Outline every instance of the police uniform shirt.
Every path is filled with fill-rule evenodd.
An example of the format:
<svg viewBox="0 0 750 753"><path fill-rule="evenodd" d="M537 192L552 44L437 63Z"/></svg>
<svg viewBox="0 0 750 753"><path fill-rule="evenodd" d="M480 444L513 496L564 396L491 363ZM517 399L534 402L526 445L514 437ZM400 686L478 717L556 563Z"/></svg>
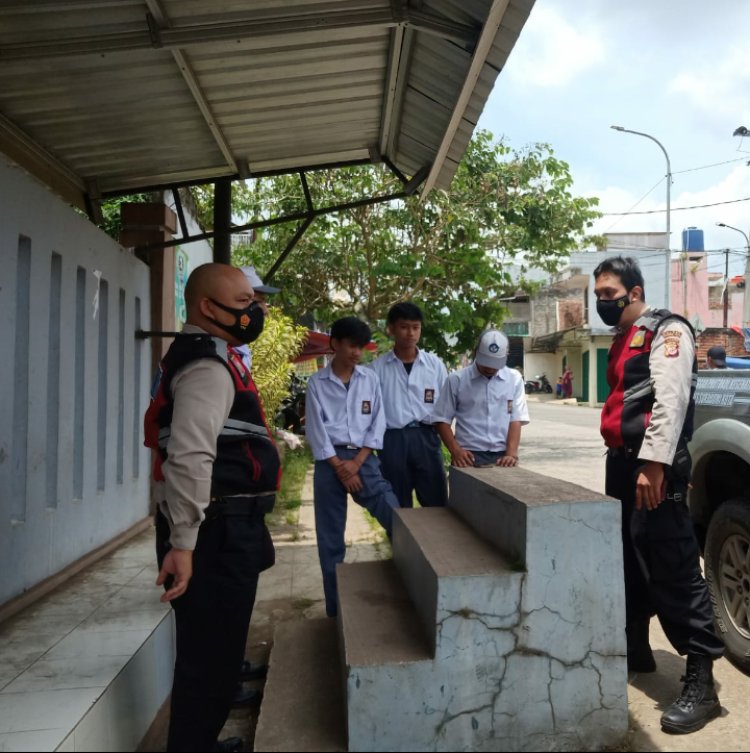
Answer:
<svg viewBox="0 0 750 753"><path fill-rule="evenodd" d="M355 365L348 387L327 366L314 374L308 381L306 400L306 436L316 460L325 460L335 455L335 446L347 445L381 450L385 429L385 419L378 377L371 369Z"/></svg>
<svg viewBox="0 0 750 753"><path fill-rule="evenodd" d="M643 460L660 462L668 465L672 464L689 405L691 388L694 377L695 342L689 327L678 318L665 321L658 329L652 342L649 358L650 378L655 398L650 419L638 457Z"/></svg>
<svg viewBox="0 0 750 753"><path fill-rule="evenodd" d="M519 421L524 425L530 421L523 381L517 370L504 367L489 379L481 374L473 362L470 366L448 375L431 421L449 423L456 418L455 439L463 449L496 452L505 450L508 429L511 422Z"/></svg>
<svg viewBox="0 0 750 753"><path fill-rule="evenodd" d="M200 524L204 518L204 511L210 502L213 465L216 457L218 437L229 415L235 396L234 383L227 367L214 358L202 358L181 369L172 377L171 388L174 404L170 436L167 446L167 460L161 465L165 481L154 490L159 500L161 509L169 522L171 532L170 541L174 548L194 550ZM183 332L189 334L205 333L203 329L193 325L184 325ZM218 354L228 346L225 341L216 338Z"/></svg>
<svg viewBox="0 0 750 753"><path fill-rule="evenodd" d="M416 358L409 374L402 362L392 350L384 354L370 365L379 377L385 412L387 429L401 429L413 422L430 423L443 384L447 376L447 371L441 359L434 354L418 349Z"/></svg>

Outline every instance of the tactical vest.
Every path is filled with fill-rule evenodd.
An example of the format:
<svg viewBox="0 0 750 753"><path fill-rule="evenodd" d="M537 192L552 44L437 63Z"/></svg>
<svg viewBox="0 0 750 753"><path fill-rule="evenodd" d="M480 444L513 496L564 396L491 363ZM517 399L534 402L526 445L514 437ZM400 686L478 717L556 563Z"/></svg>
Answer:
<svg viewBox="0 0 750 753"><path fill-rule="evenodd" d="M622 335L613 343L608 355L607 381L611 390L602 412L601 432L607 446L639 449L650 421L655 397L652 386L649 360L652 342L657 331L669 320L676 319L686 324L694 338L693 328L686 319L665 309L655 309L642 316L626 335ZM680 442L687 442L692 438L694 410L694 396L697 379L697 360L694 359L689 405L681 432Z"/></svg>
<svg viewBox="0 0 750 753"><path fill-rule="evenodd" d="M210 335L183 334L177 336L161 362L160 374L144 419L145 445L157 451L153 469L154 480L163 481L162 463L167 459L167 446L170 437L174 402L171 392L171 381L177 372L192 362L202 358L211 358L220 362L228 369L235 387L235 397L228 417L218 437L217 452L213 467L211 497L274 492L279 486L281 470L279 456L265 419L255 384L237 354L224 358L219 354L225 352L226 344L221 340L216 341Z"/></svg>

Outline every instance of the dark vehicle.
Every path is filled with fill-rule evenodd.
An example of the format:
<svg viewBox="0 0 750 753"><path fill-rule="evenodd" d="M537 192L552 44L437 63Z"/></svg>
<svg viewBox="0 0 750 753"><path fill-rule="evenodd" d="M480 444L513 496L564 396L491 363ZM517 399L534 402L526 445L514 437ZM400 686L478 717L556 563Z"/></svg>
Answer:
<svg viewBox="0 0 750 753"><path fill-rule="evenodd" d="M276 420L275 422L277 426L297 434L304 434L306 382L295 374L293 374L290 381L289 393L282 403L280 408L276 415Z"/></svg>
<svg viewBox="0 0 750 753"><path fill-rule="evenodd" d="M553 393L553 388L545 374L535 376L534 380L527 380L525 383L525 389L526 393L536 393L540 392L549 393Z"/></svg>
<svg viewBox="0 0 750 753"><path fill-rule="evenodd" d="M699 372L696 394L695 430L690 446L693 464L689 505L699 538L703 544L705 573L713 603L717 629L725 644L728 658L745 672L750 672L750 371L729 368Z"/></svg>

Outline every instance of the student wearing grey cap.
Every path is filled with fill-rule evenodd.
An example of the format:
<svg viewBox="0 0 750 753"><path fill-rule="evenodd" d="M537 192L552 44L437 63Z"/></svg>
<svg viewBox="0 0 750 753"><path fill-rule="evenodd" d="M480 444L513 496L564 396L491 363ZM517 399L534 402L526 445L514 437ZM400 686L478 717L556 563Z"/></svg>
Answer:
<svg viewBox="0 0 750 753"><path fill-rule="evenodd" d="M480 335L475 352L474 363L448 375L442 389L432 419L442 440L450 452L453 465L460 467L495 465L509 467L517 465L522 426L530 422L522 377L518 371L507 367L508 339L500 330L489 328ZM450 427L454 417L456 421L455 433Z"/></svg>

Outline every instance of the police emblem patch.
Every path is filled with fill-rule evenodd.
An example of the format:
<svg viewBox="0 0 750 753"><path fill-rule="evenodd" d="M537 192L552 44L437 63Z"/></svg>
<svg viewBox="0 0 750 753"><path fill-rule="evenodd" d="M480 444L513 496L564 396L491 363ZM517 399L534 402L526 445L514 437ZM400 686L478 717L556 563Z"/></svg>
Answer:
<svg viewBox="0 0 750 753"><path fill-rule="evenodd" d="M643 346L645 341L645 330L638 330L634 335L630 343L630 348L638 348Z"/></svg>
<svg viewBox="0 0 750 753"><path fill-rule="evenodd" d="M665 342L664 346L665 350L665 356L669 358L679 357L679 353L680 339L677 337L668 337L670 338L665 338Z"/></svg>

